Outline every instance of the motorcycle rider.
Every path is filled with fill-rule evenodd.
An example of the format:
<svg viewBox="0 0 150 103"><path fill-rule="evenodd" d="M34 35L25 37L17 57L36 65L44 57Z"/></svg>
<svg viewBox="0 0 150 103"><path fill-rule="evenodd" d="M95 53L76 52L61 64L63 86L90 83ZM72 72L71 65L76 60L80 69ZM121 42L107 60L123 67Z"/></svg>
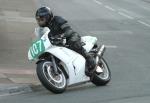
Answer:
<svg viewBox="0 0 150 103"><path fill-rule="evenodd" d="M70 45L69 46L68 48L77 52L83 56L86 60L86 69L85 71L86 75L90 76L90 71L95 68L95 62L94 57L93 57L88 53L86 51L82 46L81 38L79 34L73 30L66 20L60 16L54 16L52 10L48 7L42 7L37 10L35 15L37 22L40 27L48 27L50 29L50 33L47 35L50 37L55 37L59 35L62 35L63 34L66 39L66 44Z"/></svg>

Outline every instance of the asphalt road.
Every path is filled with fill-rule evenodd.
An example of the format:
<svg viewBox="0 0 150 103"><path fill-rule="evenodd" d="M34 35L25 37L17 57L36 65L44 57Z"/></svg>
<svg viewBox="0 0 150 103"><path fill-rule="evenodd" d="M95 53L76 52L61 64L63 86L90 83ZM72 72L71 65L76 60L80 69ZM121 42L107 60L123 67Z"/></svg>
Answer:
<svg viewBox="0 0 150 103"><path fill-rule="evenodd" d="M83 35L92 35L98 37L100 45L102 43L108 47L106 54L105 52L105 57L109 65L112 72L112 79L110 83L106 86L102 87L97 87L91 84L89 84L79 87L67 90L65 93L57 95L51 93L44 89L38 91L34 93L30 93L21 95L17 95L8 97L0 97L0 102L5 103L16 103L20 101L23 103L43 103L41 102L62 103L149 103L150 99L150 54L150 33L149 35L150 29L150 0L39 0L37 4L40 6L44 6L46 5L51 7L56 14L62 16L68 20L74 29Z"/></svg>

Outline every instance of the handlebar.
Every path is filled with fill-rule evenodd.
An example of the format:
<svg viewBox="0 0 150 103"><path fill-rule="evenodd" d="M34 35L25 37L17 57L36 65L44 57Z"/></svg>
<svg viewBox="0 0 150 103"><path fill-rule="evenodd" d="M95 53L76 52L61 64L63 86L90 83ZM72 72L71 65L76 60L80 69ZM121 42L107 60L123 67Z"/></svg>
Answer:
<svg viewBox="0 0 150 103"><path fill-rule="evenodd" d="M55 37L51 37L49 38L51 43L55 45L64 45L65 44L64 41L66 38L62 37L56 37L58 38Z"/></svg>

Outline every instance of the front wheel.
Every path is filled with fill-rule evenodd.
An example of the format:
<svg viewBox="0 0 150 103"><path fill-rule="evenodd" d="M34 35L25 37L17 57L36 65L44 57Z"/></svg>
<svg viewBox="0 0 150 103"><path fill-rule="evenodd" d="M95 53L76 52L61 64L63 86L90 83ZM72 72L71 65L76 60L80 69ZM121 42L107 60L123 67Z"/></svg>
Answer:
<svg viewBox="0 0 150 103"><path fill-rule="evenodd" d="M97 86L102 86L107 84L111 79L111 73L107 63L104 59L105 58L101 58L98 65L99 66L102 68L103 72L99 74L99 75L95 73L94 75L93 73L93 76L91 80L91 82Z"/></svg>
<svg viewBox="0 0 150 103"><path fill-rule="evenodd" d="M52 63L49 61L45 61L47 60L43 61L42 61L37 64L37 70L36 68L37 72L37 75L39 79L45 88L46 88L54 93L61 93L65 91L67 85L67 81L65 76L62 70L58 67L58 68L60 72L59 74L55 74L54 72Z"/></svg>

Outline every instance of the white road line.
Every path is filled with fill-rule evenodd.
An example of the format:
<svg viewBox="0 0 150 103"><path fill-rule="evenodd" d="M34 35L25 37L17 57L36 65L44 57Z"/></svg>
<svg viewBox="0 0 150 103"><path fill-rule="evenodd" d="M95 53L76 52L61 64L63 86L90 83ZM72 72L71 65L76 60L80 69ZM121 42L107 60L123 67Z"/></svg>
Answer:
<svg viewBox="0 0 150 103"><path fill-rule="evenodd" d="M150 8L148 7L140 6L144 9L150 11Z"/></svg>
<svg viewBox="0 0 150 103"><path fill-rule="evenodd" d="M118 10L124 12L129 13L129 11L127 9L121 8Z"/></svg>
<svg viewBox="0 0 150 103"><path fill-rule="evenodd" d="M111 7L107 5L104 7L112 11L117 11Z"/></svg>
<svg viewBox="0 0 150 103"><path fill-rule="evenodd" d="M134 19L134 17L128 15L122 12L119 12L117 13L129 19Z"/></svg>
<svg viewBox="0 0 150 103"><path fill-rule="evenodd" d="M103 3L97 0L93 0L94 2L100 5L104 4Z"/></svg>
<svg viewBox="0 0 150 103"><path fill-rule="evenodd" d="M138 22L148 27L150 27L150 24L148 24L140 20L138 20Z"/></svg>
<svg viewBox="0 0 150 103"><path fill-rule="evenodd" d="M106 48L110 48L114 49L119 48L115 45L105 45Z"/></svg>

